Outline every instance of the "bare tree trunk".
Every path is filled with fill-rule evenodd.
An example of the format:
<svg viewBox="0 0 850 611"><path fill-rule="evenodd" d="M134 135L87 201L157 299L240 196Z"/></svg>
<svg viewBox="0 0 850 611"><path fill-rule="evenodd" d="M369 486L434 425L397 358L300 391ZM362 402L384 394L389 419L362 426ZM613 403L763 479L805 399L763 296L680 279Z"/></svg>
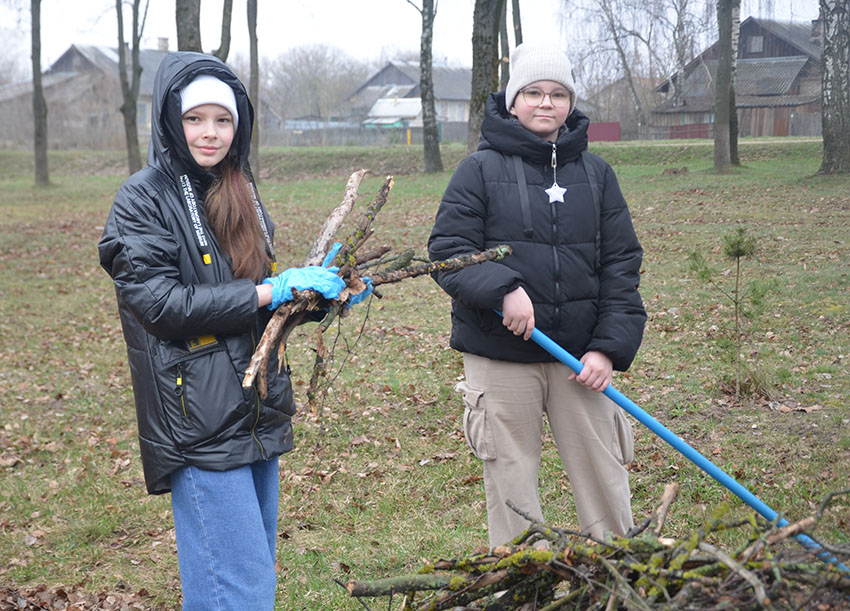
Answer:
<svg viewBox="0 0 850 611"><path fill-rule="evenodd" d="M255 176L259 177L260 168L259 149L259 121L260 111L259 88L258 48L257 29L257 20L258 4L257 0L247 0L247 15L250 49L250 69L249 96L254 106L254 118L252 131L249 163Z"/></svg>
<svg viewBox="0 0 850 611"><path fill-rule="evenodd" d="M178 50L183 51L189 51L202 52L200 28L200 0L176 0L176 23Z"/></svg>
<svg viewBox="0 0 850 611"><path fill-rule="evenodd" d="M506 90L510 74L510 66L509 62L510 56L510 49L508 37L507 16L507 1L503 1L501 9L500 26L500 31L499 35L500 43L500 73L499 90Z"/></svg>
<svg viewBox="0 0 850 611"><path fill-rule="evenodd" d="M621 29L619 21L619 8L610 0L600 0L599 9L604 18L613 43L622 69L631 94L638 126L639 137L643 137L644 129L648 122L643 104L640 97L626 52L626 35Z"/></svg>
<svg viewBox="0 0 850 611"><path fill-rule="evenodd" d="M730 94L729 99L729 138L730 160L731 165L740 166L740 160L738 148L738 134L739 130L736 100L735 82L740 29L740 0L734 0L732 10L731 47Z"/></svg>
<svg viewBox="0 0 850 611"><path fill-rule="evenodd" d="M223 6L222 23L220 46L212 54L222 61L226 61L229 54L231 38L232 4L232 0L224 0Z"/></svg>
<svg viewBox="0 0 850 611"><path fill-rule="evenodd" d="M714 171L719 172L724 172L728 170L731 163L729 143L731 72L732 20L733 6L736 0L718 0L717 6L718 36L718 65L715 80L715 109L714 132Z"/></svg>
<svg viewBox="0 0 850 611"><path fill-rule="evenodd" d="M522 31L521 26L520 5L519 0L512 0L512 13L514 32L514 38L515 46L522 44Z"/></svg>
<svg viewBox="0 0 850 611"><path fill-rule="evenodd" d="M823 160L818 174L837 174L850 172L850 8L845 0L819 0L823 25L822 76L822 94Z"/></svg>
<svg viewBox="0 0 850 611"><path fill-rule="evenodd" d="M674 107L682 106L683 101L682 88L683 80L685 76L685 67L690 59L687 47L688 37L686 32L687 0L681 0L672 3L672 7L676 16L675 24L671 27L676 60L676 71L670 82L673 89L672 99Z"/></svg>
<svg viewBox="0 0 850 611"><path fill-rule="evenodd" d="M438 127L436 115L432 67L432 47L434 20L436 15L436 6L434 0L423 0L421 9L422 23L422 28L420 48L420 95L422 107L425 172L430 173L442 172L443 168L441 157Z"/></svg>
<svg viewBox="0 0 850 611"><path fill-rule="evenodd" d="M137 125L137 108L140 80L142 70L139 59L139 47L148 6L148 1L145 7L145 16L139 22L139 10L140 0L133 0L132 7L132 34L131 67L132 81L128 80L128 76L122 5L122 0L116 0L116 8L118 23L119 78L121 86L123 104L120 108L123 116L125 132L129 173L133 174L142 168Z"/></svg>
<svg viewBox="0 0 850 611"><path fill-rule="evenodd" d="M47 151L48 138L47 131L47 107L43 92L41 67L40 28L40 0L31 0L31 41L32 47L31 51L33 80L33 101L34 145L35 185L46 185L50 183L49 177Z"/></svg>
<svg viewBox="0 0 850 611"><path fill-rule="evenodd" d="M475 0L472 39L473 54L471 88L470 113L468 128L468 149L471 153L477 149L484 116L486 101L490 93L498 89L498 39L500 7L503 0Z"/></svg>

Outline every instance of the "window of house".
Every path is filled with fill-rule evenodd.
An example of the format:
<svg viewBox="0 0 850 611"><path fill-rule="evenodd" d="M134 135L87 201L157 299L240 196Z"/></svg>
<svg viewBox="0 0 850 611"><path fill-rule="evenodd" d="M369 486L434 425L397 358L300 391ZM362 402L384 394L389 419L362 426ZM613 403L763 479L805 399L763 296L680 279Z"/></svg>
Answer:
<svg viewBox="0 0 850 611"><path fill-rule="evenodd" d="M764 36L751 36L749 39L749 51L752 53L762 53L764 50Z"/></svg>

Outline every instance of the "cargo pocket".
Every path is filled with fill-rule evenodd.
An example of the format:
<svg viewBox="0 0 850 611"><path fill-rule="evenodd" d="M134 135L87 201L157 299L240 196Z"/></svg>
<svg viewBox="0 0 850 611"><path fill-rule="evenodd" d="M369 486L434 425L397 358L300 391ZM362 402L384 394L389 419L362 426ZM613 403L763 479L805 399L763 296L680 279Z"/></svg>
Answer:
<svg viewBox="0 0 850 611"><path fill-rule="evenodd" d="M634 438L631 424L629 420L622 410L618 408L615 411L615 445L619 452L619 459L622 465L626 465L632 462L634 458Z"/></svg>
<svg viewBox="0 0 850 611"><path fill-rule="evenodd" d="M467 382L461 382L456 385L455 390L462 393L464 404L463 428L465 439L473 454L481 460L491 460L495 459L493 436L487 421L487 416L483 400L484 391L469 386Z"/></svg>

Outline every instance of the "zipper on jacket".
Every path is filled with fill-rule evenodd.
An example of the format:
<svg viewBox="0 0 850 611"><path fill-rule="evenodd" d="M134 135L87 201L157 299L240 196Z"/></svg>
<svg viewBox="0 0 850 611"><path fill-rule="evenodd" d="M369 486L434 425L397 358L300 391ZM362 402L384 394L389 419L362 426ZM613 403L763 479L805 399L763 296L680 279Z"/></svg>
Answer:
<svg viewBox="0 0 850 611"><path fill-rule="evenodd" d="M255 389L254 392L256 398L257 408L256 417L251 429L251 433L252 437L259 447L261 452L261 456L265 459L265 451L263 445L256 434L256 428L259 423L261 414L261 405L259 393ZM253 346L252 353L256 348L256 342L254 333L254 329L251 330L252 348Z"/></svg>
<svg viewBox="0 0 850 611"><path fill-rule="evenodd" d="M558 225L557 221L558 207L557 202L551 202L550 205L552 220L552 248L553 260L554 282L554 297L553 301L554 309L554 314L553 329L560 329L560 284L559 280L560 264L557 251L558 239ZM552 150L551 165L553 173L553 182L557 182L556 178L557 174L557 145L553 141Z"/></svg>
<svg viewBox="0 0 850 611"><path fill-rule="evenodd" d="M182 363L177 365L176 387L175 390L176 395L179 397L183 415L185 418L187 414L184 396L183 373Z"/></svg>

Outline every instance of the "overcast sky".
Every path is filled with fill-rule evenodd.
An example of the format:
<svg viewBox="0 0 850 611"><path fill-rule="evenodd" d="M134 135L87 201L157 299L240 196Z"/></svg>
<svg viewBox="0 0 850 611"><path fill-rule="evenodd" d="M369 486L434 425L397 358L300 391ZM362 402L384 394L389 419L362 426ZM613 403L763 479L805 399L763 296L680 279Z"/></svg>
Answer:
<svg viewBox="0 0 850 611"><path fill-rule="evenodd" d="M407 0L259 0L258 35L260 56L273 58L292 47L310 44L325 44L338 47L360 60L376 60L383 55L389 57L395 52L418 52L421 16ZM44 67L50 66L72 43L115 46L117 31L114 0L42 0L42 57ZM434 60L471 66L471 28L474 0L439 0L434 35ZM0 53L19 55L25 67L29 61L29 3L22 0L0 0ZM524 40L553 39L561 34L563 0L521 0ZM176 49L176 33L174 23L174 0L151 0L142 47L156 48L158 37L168 37L171 49ZM202 45L209 52L219 45L222 0L202 0ZM818 0L773 0L773 18L807 20L817 17ZM245 0L234 0L231 54L248 55ZM742 18L752 15L770 18L766 0L744 0ZM24 7L15 10L8 7L16 4ZM124 28L130 28L129 13Z"/></svg>

